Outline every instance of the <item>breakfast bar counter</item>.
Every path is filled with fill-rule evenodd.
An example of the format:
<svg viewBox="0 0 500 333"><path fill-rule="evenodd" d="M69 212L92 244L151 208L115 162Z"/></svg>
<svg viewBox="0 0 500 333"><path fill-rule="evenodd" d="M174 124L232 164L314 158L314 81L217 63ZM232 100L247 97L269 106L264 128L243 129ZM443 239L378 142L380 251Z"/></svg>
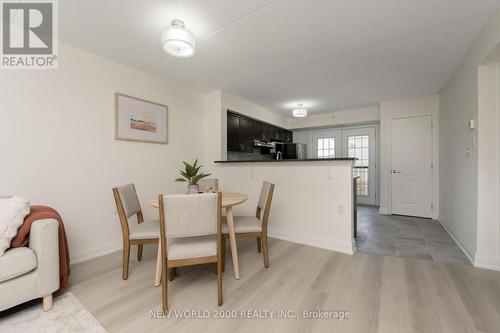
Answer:
<svg viewBox="0 0 500 333"><path fill-rule="evenodd" d="M210 170L214 178L219 178L221 191L242 192L248 194L248 202L235 208L234 215L247 216L253 215L259 198L259 193L263 180L275 184L272 206L269 219L268 232L270 237L301 243L349 254L354 252L353 168L354 158L329 158L331 159L273 160L237 160L217 161L210 166Z"/></svg>
<svg viewBox="0 0 500 333"><path fill-rule="evenodd" d="M266 162L271 163L294 162L310 162L319 161L323 162L328 161L354 161L355 159L356 158L351 158L343 157L341 158L319 158L297 159L282 159L278 160L274 159L270 159L248 160L224 160L214 161L214 163L262 163Z"/></svg>

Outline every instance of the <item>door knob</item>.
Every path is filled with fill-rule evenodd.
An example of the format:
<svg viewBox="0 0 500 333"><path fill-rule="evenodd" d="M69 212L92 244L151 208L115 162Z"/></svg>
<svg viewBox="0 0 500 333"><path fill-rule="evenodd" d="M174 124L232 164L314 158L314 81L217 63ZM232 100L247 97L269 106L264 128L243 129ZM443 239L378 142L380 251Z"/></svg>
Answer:
<svg viewBox="0 0 500 333"><path fill-rule="evenodd" d="M400 171L396 169L392 169L392 173L399 174L400 172Z"/></svg>

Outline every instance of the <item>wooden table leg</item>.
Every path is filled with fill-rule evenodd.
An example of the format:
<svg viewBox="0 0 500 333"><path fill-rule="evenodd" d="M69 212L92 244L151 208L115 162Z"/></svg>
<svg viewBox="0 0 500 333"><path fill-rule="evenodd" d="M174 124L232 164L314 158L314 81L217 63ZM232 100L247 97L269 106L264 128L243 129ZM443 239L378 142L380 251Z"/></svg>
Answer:
<svg viewBox="0 0 500 333"><path fill-rule="evenodd" d="M236 238L235 234L232 207L226 207L226 213L230 243L231 250L232 256L233 267L233 271L235 279L239 280L240 279L238 259L237 250Z"/></svg>
<svg viewBox="0 0 500 333"><path fill-rule="evenodd" d="M155 280L154 285L155 287L159 286L161 282L162 262L162 256L160 244L158 244L157 259L156 265Z"/></svg>

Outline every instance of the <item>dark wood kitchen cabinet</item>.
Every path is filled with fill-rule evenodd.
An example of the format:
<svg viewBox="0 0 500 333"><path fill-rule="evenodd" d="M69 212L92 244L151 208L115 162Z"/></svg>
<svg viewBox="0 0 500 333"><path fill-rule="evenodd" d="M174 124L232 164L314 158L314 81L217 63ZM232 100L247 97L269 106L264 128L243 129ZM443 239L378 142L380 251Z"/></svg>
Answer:
<svg viewBox="0 0 500 333"><path fill-rule="evenodd" d="M228 112L227 115L227 147L228 151L249 152L253 152L254 148L254 120L234 113Z"/></svg>
<svg viewBox="0 0 500 333"><path fill-rule="evenodd" d="M227 117L227 151L241 151L240 142L239 135L240 137L240 128L241 116L228 112Z"/></svg>
<svg viewBox="0 0 500 333"><path fill-rule="evenodd" d="M240 128L240 142L241 150L244 152L253 152L254 150L254 134L253 130L254 122L253 120L243 116L241 117Z"/></svg>
<svg viewBox="0 0 500 333"><path fill-rule="evenodd" d="M282 128L263 122L245 116L228 110L227 115L227 146L228 151L247 152L254 152L254 140L257 140L265 142L270 142L274 141L292 143L293 137L292 132Z"/></svg>
<svg viewBox="0 0 500 333"><path fill-rule="evenodd" d="M254 121L253 128L253 136L255 140L264 141L265 141L264 130L264 125L266 125L258 121Z"/></svg>

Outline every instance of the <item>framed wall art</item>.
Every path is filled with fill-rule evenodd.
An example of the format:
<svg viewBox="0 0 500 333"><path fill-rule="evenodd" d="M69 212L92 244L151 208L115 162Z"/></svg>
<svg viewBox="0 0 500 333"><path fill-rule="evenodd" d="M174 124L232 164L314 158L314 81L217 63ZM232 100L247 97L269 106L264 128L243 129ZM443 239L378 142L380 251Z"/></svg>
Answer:
<svg viewBox="0 0 500 333"><path fill-rule="evenodd" d="M149 143L168 144L168 107L165 105L126 95L119 93L115 93L115 139L125 141L133 141Z"/></svg>

